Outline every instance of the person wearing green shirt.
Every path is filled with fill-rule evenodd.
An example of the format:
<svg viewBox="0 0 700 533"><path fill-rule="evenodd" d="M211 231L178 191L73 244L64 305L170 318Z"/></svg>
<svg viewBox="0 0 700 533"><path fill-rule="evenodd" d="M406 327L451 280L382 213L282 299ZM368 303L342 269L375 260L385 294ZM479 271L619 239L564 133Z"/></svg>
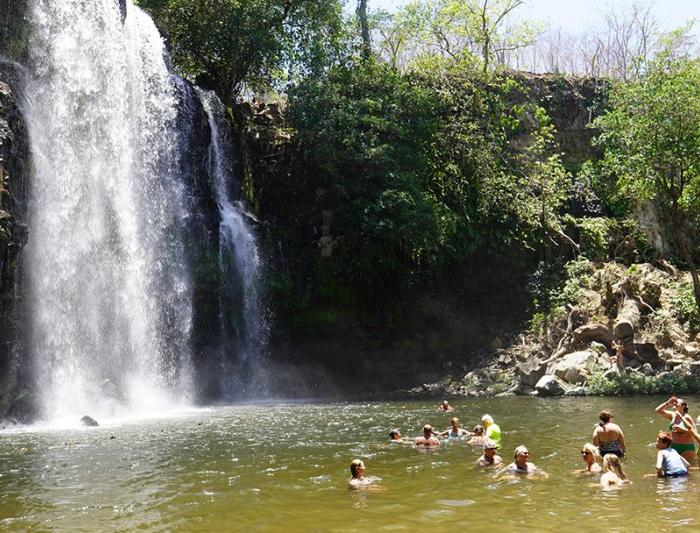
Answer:
<svg viewBox="0 0 700 533"><path fill-rule="evenodd" d="M486 413L482 418L482 423L485 429L485 436L487 440L493 441L496 445L500 447L501 443L501 436L502 436L500 427L496 424L491 416Z"/></svg>

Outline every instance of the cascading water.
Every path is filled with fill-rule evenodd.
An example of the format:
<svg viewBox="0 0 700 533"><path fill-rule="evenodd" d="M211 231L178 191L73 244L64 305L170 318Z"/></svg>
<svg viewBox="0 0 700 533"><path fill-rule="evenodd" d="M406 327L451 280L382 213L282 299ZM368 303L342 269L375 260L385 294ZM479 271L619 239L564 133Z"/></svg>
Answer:
<svg viewBox="0 0 700 533"><path fill-rule="evenodd" d="M229 148L232 144L232 134L223 104L213 92L200 91L200 99L207 115L211 136L209 151L209 175L212 182L219 211L219 260L220 276L219 299L219 334L221 339L218 362L223 378L220 386L225 397L264 394L264 370L261 364L261 348L265 345L266 325L258 291L261 272L260 258L255 238L247 223L242 204L235 201L231 186L236 183L234 176L234 162Z"/></svg>
<svg viewBox="0 0 700 533"><path fill-rule="evenodd" d="M98 417L160 410L191 399L193 385L190 340L192 324L191 283L182 233L189 215L186 207L184 186L179 176L178 133L174 127L177 111L172 80L165 63L163 42L150 18L127 1L125 19L116 0L31 0L30 72L24 109L31 140L34 168L29 215L30 236L25 258L29 281L30 347L43 418L74 418L88 413Z"/></svg>

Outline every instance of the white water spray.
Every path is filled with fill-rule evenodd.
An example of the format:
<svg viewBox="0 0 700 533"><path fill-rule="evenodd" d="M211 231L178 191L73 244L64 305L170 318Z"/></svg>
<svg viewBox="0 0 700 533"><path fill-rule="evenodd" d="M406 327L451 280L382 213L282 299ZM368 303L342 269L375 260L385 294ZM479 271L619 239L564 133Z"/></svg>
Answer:
<svg viewBox="0 0 700 533"><path fill-rule="evenodd" d="M245 218L242 204L235 202L230 186L235 183L232 156L229 146L233 144L232 135L223 104L213 92L200 91L200 98L208 118L211 135L209 158L210 174L220 215L219 236L220 298L219 307L220 311L221 351L219 364L223 375L228 377L222 384L224 396L234 396L239 393L264 395L263 384L265 380L261 363L261 347L265 345L266 326L258 292L261 272L260 256L255 238Z"/></svg>
<svg viewBox="0 0 700 533"><path fill-rule="evenodd" d="M32 0L30 19L32 30L30 72L24 109L30 135L34 166L29 214L30 235L26 253L31 319L31 349L44 419L73 418L88 414L97 418L170 409L174 404L190 402L193 388L189 342L192 325L191 287L181 235L188 214L183 207L183 187L178 175L177 134L173 126L177 110L162 40L150 18L129 2L124 23L116 0Z"/></svg>

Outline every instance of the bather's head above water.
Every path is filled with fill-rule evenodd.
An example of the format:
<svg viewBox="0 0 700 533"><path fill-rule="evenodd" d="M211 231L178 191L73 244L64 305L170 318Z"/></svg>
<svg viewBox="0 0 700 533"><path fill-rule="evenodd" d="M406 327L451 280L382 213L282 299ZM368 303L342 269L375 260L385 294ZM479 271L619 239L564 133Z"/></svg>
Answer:
<svg viewBox="0 0 700 533"><path fill-rule="evenodd" d="M353 459L350 464L350 468L352 479L362 479L364 474L365 469L365 465L363 461L359 459Z"/></svg>

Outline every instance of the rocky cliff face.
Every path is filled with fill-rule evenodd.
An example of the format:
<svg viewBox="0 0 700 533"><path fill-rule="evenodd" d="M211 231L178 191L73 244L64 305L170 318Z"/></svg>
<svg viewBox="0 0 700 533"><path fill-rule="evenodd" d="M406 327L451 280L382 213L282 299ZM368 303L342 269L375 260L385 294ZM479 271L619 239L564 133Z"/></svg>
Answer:
<svg viewBox="0 0 700 533"><path fill-rule="evenodd" d="M523 85L525 101L541 106L547 112L557 132L556 137L563 153L563 162L575 165L590 159L597 159L599 154L591 142L596 133L590 126L593 119L603 113L607 100L609 81L592 78L580 78L549 74L515 73L515 79Z"/></svg>
<svg viewBox="0 0 700 533"><path fill-rule="evenodd" d="M19 313L21 303L18 288L20 281L20 270L19 266L22 249L27 240L26 217L26 197L29 154L27 134L24 122L16 102L16 91L20 81L20 75L16 68L7 63L0 63L0 373L5 379L0 380L0 400L12 387L15 375L11 362L17 346L12 343L21 337Z"/></svg>
<svg viewBox="0 0 700 533"><path fill-rule="evenodd" d="M26 12L26 0L0 0L0 61L7 60L22 61L26 55L27 47L27 29L24 19Z"/></svg>

